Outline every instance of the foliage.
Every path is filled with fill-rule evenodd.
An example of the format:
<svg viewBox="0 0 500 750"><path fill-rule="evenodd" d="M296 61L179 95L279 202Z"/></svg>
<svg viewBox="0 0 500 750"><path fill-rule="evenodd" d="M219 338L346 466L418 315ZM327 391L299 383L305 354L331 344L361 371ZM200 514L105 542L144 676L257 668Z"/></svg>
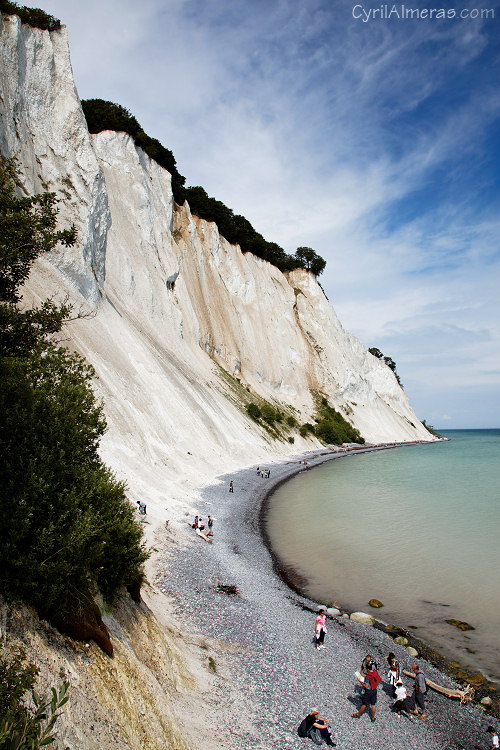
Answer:
<svg viewBox="0 0 500 750"><path fill-rule="evenodd" d="M316 419L317 423L313 433L325 444L359 443L363 444L365 442L358 430L351 425L339 412L329 405L326 398L324 397L317 400L317 414Z"/></svg>
<svg viewBox="0 0 500 750"><path fill-rule="evenodd" d="M53 247L60 237L71 239L68 234L55 232L56 210L54 202L43 197L30 203L14 195L13 162L0 161L0 266L4 282L0 289L0 484L0 511L3 522L2 544L0 548L0 593L10 600L21 599L35 606L44 615L74 608L79 602L86 601L99 589L110 600L120 587L136 578L147 555L141 541L142 531L126 498L124 487L103 464L98 454L98 445L106 427L101 405L96 402L91 385L93 370L83 359L50 341L49 334L59 331L69 308L48 302L38 310L18 311L15 302L19 295L19 287L37 254ZM10 231L9 214L18 215L21 229ZM14 253L15 247L25 260L19 263ZM44 228L42 243L38 229L41 224ZM25 239L19 248L19 232Z"/></svg>
<svg viewBox="0 0 500 750"><path fill-rule="evenodd" d="M247 403L246 410L248 414L254 421L258 421L261 417L261 411L258 405L253 402L252 402L248 404Z"/></svg>
<svg viewBox="0 0 500 750"><path fill-rule="evenodd" d="M51 250L59 243L70 246L76 242L76 231L74 226L67 230L56 231L57 215L56 206L57 200L54 193L45 193L29 197L20 198L15 195L15 185L16 171L14 161L1 159L0 164L0 301L5 302L15 302L19 300L19 287L26 281L33 263L38 256Z"/></svg>
<svg viewBox="0 0 500 750"><path fill-rule="evenodd" d="M314 433L315 428L313 427L315 426L310 423L305 423L299 427L299 435L300 433L301 437L306 437L308 433Z"/></svg>
<svg viewBox="0 0 500 750"><path fill-rule="evenodd" d="M16 15L20 17L22 23L38 28L51 31L59 29L61 25L60 21L42 10L37 8L32 8L24 6L20 6L15 2L8 0L0 0L0 12L10 15Z"/></svg>
<svg viewBox="0 0 500 750"><path fill-rule="evenodd" d="M110 130L128 133L133 139L135 144L139 147L152 159L162 166L172 175L172 189L175 201L180 204L185 203L184 190L185 178L179 173L173 153L162 145L158 140L151 137L145 133L135 117L125 107L100 99L90 99L81 102L84 114L86 118L88 127L90 133L96 133L106 130Z"/></svg>
<svg viewBox="0 0 500 750"><path fill-rule="evenodd" d="M131 135L136 145L143 149L150 157L170 172L172 176L172 188L174 199L180 206L187 200L193 215L216 223L220 233L228 242L239 245L243 253L249 252L271 263L282 271L288 271L298 267L306 268L316 275L320 274L327 263L310 248L299 248L294 255L289 255L278 244L265 240L245 217L236 214L222 202L208 195L202 186L185 187L185 178L178 171L175 159L171 151L165 148L159 141L148 136L142 129L136 118L123 106L100 99L82 100L82 106L90 133L96 133L105 130L123 131ZM308 251L304 256L298 251Z"/></svg>
<svg viewBox="0 0 500 750"><path fill-rule="evenodd" d="M302 263L304 268L311 271L315 276L319 276L323 271L326 265L326 261L311 248L307 247L298 247L295 253L295 257L298 262Z"/></svg>
<svg viewBox="0 0 500 750"><path fill-rule="evenodd" d="M53 744L55 738L54 729L60 710L69 699L68 693L69 683L65 681L57 691L52 687L50 697L39 697L33 689L38 671L34 665L26 661L24 652L20 649L11 649L3 647L0 654L0 750L33 750ZM26 705L24 695L31 692L33 707Z"/></svg>
<svg viewBox="0 0 500 750"><path fill-rule="evenodd" d="M391 369L394 374L399 385L402 387L401 381L396 369L396 363L391 357L385 356L383 354L378 348L374 347L369 348L369 352L374 356L381 360Z"/></svg>
<svg viewBox="0 0 500 750"><path fill-rule="evenodd" d="M428 425L425 419L422 420L422 425L426 428L428 432L435 436L435 437L442 438L442 435L436 431L436 430L432 425Z"/></svg>

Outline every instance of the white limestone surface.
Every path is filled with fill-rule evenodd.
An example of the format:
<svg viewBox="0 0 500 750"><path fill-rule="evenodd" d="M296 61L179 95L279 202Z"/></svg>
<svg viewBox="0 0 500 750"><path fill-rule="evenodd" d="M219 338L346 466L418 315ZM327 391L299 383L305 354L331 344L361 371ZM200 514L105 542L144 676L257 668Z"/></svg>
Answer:
<svg viewBox="0 0 500 750"><path fill-rule="evenodd" d="M28 302L69 294L76 308L94 312L92 317L72 322L66 329L70 344L86 356L96 369L96 390L102 398L110 427L101 447L105 458L130 487L131 494L166 509L184 484L196 485L223 470L318 446L295 435L295 444L271 441L267 433L247 418L232 388L220 374L219 365L250 391L294 411L299 422L313 421L315 391L322 394L357 427L368 442L429 440L430 436L418 420L390 369L370 354L355 337L345 332L313 275L301 269L284 274L270 264L226 242L215 225L192 216L187 204L181 208L173 204L169 173L147 157L126 134L106 131L90 138L73 80L65 29L49 33L22 25L15 16L2 16L1 123L0 141L6 155L17 155L25 193L54 189L60 198L60 225L75 223L80 236L76 248L58 249L37 263L25 292Z"/></svg>

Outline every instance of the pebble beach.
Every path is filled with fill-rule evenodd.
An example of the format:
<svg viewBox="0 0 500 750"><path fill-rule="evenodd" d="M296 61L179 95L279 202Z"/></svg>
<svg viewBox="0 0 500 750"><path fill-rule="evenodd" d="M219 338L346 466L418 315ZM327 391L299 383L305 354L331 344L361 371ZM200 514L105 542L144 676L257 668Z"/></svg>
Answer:
<svg viewBox="0 0 500 750"><path fill-rule="evenodd" d="M190 515L180 533L182 540L165 561L168 574L155 583L172 598L183 630L206 638L208 643L224 644L223 664L213 660L213 671L224 675L218 688L226 719L220 729L220 748L280 750L313 747L311 740L299 738L296 731L301 719L314 707L331 723L333 739L342 750L458 750L489 747L486 727L497 722L472 704L461 706L458 702L429 690L427 697L428 716L424 719L400 717L391 711L392 700L387 680L386 655L393 650L402 669L410 669L415 660L387 634L339 615L329 618L324 650L316 650L312 642L316 604L290 589L275 570L275 563L261 532L265 501L275 487L297 473L328 460L351 460L355 457L319 451L286 462L269 464L270 477L263 480L255 465L219 478L218 482L202 490L198 506L192 510L205 518L210 514L215 518L214 543L209 545L189 528ZM372 724L367 711L359 720L351 716L360 706L360 687L353 676L368 652L374 657L384 682L378 689L377 719ZM460 686L420 657L417 661L427 677L448 688ZM227 594L218 585L236 587L237 594ZM410 696L413 690L413 679L403 678ZM229 481L234 482L234 492L229 492Z"/></svg>

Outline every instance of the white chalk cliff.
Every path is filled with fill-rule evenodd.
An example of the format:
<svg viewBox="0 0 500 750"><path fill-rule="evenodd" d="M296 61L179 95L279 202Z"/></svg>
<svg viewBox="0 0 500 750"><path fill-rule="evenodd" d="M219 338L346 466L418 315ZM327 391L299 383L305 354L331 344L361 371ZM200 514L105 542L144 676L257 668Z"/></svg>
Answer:
<svg viewBox="0 0 500 750"><path fill-rule="evenodd" d="M28 286L27 297L36 300L69 292L75 306L84 305L95 316L71 324L67 330L75 347L96 367L97 389L103 399L110 428L102 446L106 460L137 489L150 495L176 471L185 471L187 450L206 468L256 460L263 452L280 454L315 447L297 436L295 446L274 443L233 403L235 392L220 375L219 365L255 393L274 403L294 406L299 421L310 421L314 410L312 391L319 391L356 426L368 442L427 440L431 437L418 420L390 369L370 354L355 337L345 332L312 274L299 269L285 275L270 264L227 243L213 224L191 216L187 203L181 209L173 203L169 173L143 153L126 134L107 131L90 137L73 80L65 29L49 32L22 25L16 16L2 16L1 145L4 154L18 156L25 192L55 191L60 198L60 225L77 224L79 240L75 248L58 250L38 263Z"/></svg>
<svg viewBox="0 0 500 750"><path fill-rule="evenodd" d="M185 530L184 513L196 510L197 489L221 474L241 466L274 460L318 447L316 440L294 433L295 443L273 440L267 432L247 417L244 407L245 394L255 394L295 415L299 423L313 421L315 392L321 392L371 443L433 439L416 417L390 369L367 351L355 337L344 331L315 278L303 269L284 274L272 265L233 246L219 235L216 225L192 216L187 204L180 208L173 203L170 174L137 148L127 134L106 131L90 137L73 79L65 28L50 33L21 24L18 17L3 15L0 33L0 146L5 156L17 156L24 193L56 192L60 200L60 227L76 224L79 242L72 248L60 248L37 261L25 290L29 305L52 296L58 301L68 295L75 309L88 314L66 325L64 334L69 346L83 354L96 369L95 388L103 402L109 428L100 447L104 459L128 485L131 500L144 499L148 505L148 542L162 520L177 519ZM112 666L105 666L106 657L96 654L91 665L55 651L43 634L30 639L47 676L59 669L71 673L75 689L65 742L75 748L142 747L143 721L164 721L172 706L155 704L174 682L177 694L193 684L171 657L168 675L161 676L165 661L155 671L135 646L142 641L143 652L163 653L166 631L144 620L146 613L106 617L113 634L120 641ZM127 697L127 683L135 684L128 699L132 707L139 690L148 695L148 717L139 719L116 694ZM87 712L103 713L100 736L85 730ZM157 731L148 747L165 747L166 735ZM91 695L97 683L100 701L84 702L83 693ZM122 728L120 736L102 728L114 723Z"/></svg>

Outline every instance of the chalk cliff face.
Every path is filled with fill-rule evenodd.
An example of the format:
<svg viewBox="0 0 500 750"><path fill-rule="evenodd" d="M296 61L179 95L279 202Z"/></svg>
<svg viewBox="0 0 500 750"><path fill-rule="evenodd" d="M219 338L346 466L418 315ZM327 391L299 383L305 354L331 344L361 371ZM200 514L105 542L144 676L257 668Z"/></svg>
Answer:
<svg viewBox="0 0 500 750"><path fill-rule="evenodd" d="M87 357L96 370L95 388L104 405L109 427L100 447L104 459L128 485L130 499L147 501L146 537L160 556L186 533L185 514L197 511L198 487L244 464L263 463L318 447L314 439L295 436L295 445L274 439L245 415L244 403L250 392L286 409L300 422L313 421L314 392L320 392L357 427L368 442L428 440L432 438L419 422L391 371L343 329L314 277L301 269L285 275L269 264L228 244L214 225L192 216L188 207L173 204L170 175L138 149L127 135L109 131L90 137L73 80L65 29L49 32L23 26L16 16L2 16L0 47L0 146L5 155L18 157L22 188L27 195L49 190L60 196L60 226L77 225L78 246L58 249L36 263L24 294L29 305L52 296L57 300L67 296L83 316L65 326L66 343ZM143 748L146 735L151 749L186 746L178 736L188 717L207 712L199 727L213 725L211 711L222 709L207 697L206 646L202 644L195 659L180 633L173 633L167 599L154 587L144 593L156 616L119 604L123 611L103 614L116 642L114 663L95 653L89 661L86 650L74 656L60 638L16 614L23 642L41 669L41 676L50 686L56 673L71 675L72 699L62 719L66 747L95 750L101 747ZM204 740L208 748L219 746L214 736ZM155 580L155 561L147 572L150 582ZM137 713L138 695L148 709ZM0 613L0 624L12 620Z"/></svg>
<svg viewBox="0 0 500 750"><path fill-rule="evenodd" d="M58 250L38 262L25 292L29 302L68 293L76 308L81 307L92 315L72 323L66 328L72 345L89 359L96 369L96 388L104 402L110 428L101 446L105 458L135 491L153 500L178 472L186 472L186 455L192 454L198 478L233 466L315 447L314 441L295 436L295 444L271 442L268 435L246 417L238 398L238 383L269 401L293 408L299 422L311 421L314 408L312 392L320 392L356 426L368 442L427 440L431 437L417 419L391 371L343 329L314 277L300 269L284 275L270 264L227 243L214 224L192 217L188 205L180 208L173 203L169 174L138 149L127 135L109 131L89 136L72 76L65 29L49 33L23 25L16 16L3 16L0 77L2 114L0 140L4 154L18 156L25 193L54 190L60 198L60 224L76 223L79 235L78 247Z"/></svg>

